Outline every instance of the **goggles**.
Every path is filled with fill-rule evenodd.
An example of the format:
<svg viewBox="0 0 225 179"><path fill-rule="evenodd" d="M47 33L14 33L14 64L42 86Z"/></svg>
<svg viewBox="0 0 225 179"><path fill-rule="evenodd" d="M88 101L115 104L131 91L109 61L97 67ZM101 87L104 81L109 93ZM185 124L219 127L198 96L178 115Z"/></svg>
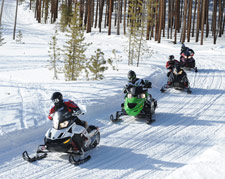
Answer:
<svg viewBox="0 0 225 179"><path fill-rule="evenodd" d="M60 100L56 98L57 99L53 99L52 102L55 103L59 103Z"/></svg>

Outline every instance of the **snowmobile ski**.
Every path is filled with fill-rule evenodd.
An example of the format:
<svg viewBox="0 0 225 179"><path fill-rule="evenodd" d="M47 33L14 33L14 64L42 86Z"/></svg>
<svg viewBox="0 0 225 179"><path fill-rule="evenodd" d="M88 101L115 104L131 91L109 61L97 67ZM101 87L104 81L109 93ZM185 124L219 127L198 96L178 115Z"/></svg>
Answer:
<svg viewBox="0 0 225 179"><path fill-rule="evenodd" d="M187 91L188 94L191 94L192 92L189 88Z"/></svg>
<svg viewBox="0 0 225 179"><path fill-rule="evenodd" d="M90 160L91 158L91 156L89 155L83 159L75 160L74 156L72 155L69 156L69 161L70 163L75 165L76 166L80 165Z"/></svg>
<svg viewBox="0 0 225 179"><path fill-rule="evenodd" d="M29 163L36 162L34 161L40 160L47 157L47 153L41 153L43 154L36 153L36 156L32 157L32 158L28 155L27 151L24 151L22 154L23 159L26 161L31 162Z"/></svg>
<svg viewBox="0 0 225 179"><path fill-rule="evenodd" d="M155 120L155 119L150 119L152 120L147 120L146 122L147 124L151 124L156 121Z"/></svg>
<svg viewBox="0 0 225 179"><path fill-rule="evenodd" d="M121 119L118 118L114 118L113 115L110 115L110 120L114 123L115 122L117 122Z"/></svg>

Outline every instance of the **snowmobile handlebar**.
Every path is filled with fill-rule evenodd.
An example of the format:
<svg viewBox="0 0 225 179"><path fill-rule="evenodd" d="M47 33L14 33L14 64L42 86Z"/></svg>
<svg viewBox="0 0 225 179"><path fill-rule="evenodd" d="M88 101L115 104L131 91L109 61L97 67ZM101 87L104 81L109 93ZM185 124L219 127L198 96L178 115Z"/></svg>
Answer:
<svg viewBox="0 0 225 179"><path fill-rule="evenodd" d="M76 110L78 111L75 111L70 115L74 116L78 116L86 114L80 110Z"/></svg>

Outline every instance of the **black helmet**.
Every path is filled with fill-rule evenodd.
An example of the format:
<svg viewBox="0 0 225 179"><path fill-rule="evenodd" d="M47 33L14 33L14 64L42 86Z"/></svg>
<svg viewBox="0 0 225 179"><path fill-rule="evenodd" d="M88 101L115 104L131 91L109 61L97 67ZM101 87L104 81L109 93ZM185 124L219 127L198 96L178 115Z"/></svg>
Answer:
<svg viewBox="0 0 225 179"><path fill-rule="evenodd" d="M59 92L54 92L52 95L51 99L55 105L57 105L62 104L63 100L63 97L61 93Z"/></svg>
<svg viewBox="0 0 225 179"><path fill-rule="evenodd" d="M173 61L175 57L173 56L175 55L170 55L169 57L169 61Z"/></svg>
<svg viewBox="0 0 225 179"><path fill-rule="evenodd" d="M131 83L135 78L136 80L136 73L134 71L130 70L128 73L128 79Z"/></svg>

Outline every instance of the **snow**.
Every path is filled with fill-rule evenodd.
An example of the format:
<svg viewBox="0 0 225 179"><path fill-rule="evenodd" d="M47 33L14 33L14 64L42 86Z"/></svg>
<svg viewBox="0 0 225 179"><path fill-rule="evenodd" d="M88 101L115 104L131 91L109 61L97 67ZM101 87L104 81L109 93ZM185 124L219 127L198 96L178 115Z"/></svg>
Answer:
<svg viewBox="0 0 225 179"><path fill-rule="evenodd" d="M183 92L172 90L162 95L159 90L166 81L166 74L165 63L169 55L173 54L178 59L181 44L174 45L171 40L163 39L161 44L149 40L148 44L154 52L152 57L145 56L138 68L127 64L127 55L124 49L127 45L127 37L114 35L108 36L106 30L101 33L93 29L93 33L85 34L86 42L92 42L87 51L87 58L99 47L104 53L106 58L112 57L112 49L116 50L118 55L122 56L122 61L118 62L118 71L110 69L106 72L104 80L98 81L87 81L83 80L68 82L60 75L60 80L53 80L53 72L47 68L49 58L48 53L50 40L55 28L55 24L38 24L33 17L33 12L29 10L28 4L19 6L17 23L17 30L22 30L24 44L19 44L12 40L12 36L14 22L15 0L6 1L2 18L3 34L6 44L0 47L0 120L0 178L135 178L178 179L182 178L186 179L211 179L224 178L225 154L224 150L225 144L225 110L224 106L225 96L225 48L224 37L218 39L214 46L212 37L205 39L203 47L193 39L186 45L194 49L196 61L199 72L187 71L193 94L187 94ZM52 105L50 100L51 94L56 91L62 92L65 98L72 99L85 111L85 115L81 118L91 124L99 126L101 134L100 144L95 150L91 151L92 159L86 163L76 167L69 164L67 155L51 154L47 158L32 164L23 160L21 154L25 149L30 153L34 153L38 145L43 143L44 134L52 123L46 118ZM109 119L110 114L115 114L123 100L122 90L127 81L127 73L130 69L135 70L138 76L150 80L154 86L149 91L158 102L155 118L156 122L149 126L142 120L136 120L131 117L113 125ZM64 39L60 35L60 44L64 43Z"/></svg>

